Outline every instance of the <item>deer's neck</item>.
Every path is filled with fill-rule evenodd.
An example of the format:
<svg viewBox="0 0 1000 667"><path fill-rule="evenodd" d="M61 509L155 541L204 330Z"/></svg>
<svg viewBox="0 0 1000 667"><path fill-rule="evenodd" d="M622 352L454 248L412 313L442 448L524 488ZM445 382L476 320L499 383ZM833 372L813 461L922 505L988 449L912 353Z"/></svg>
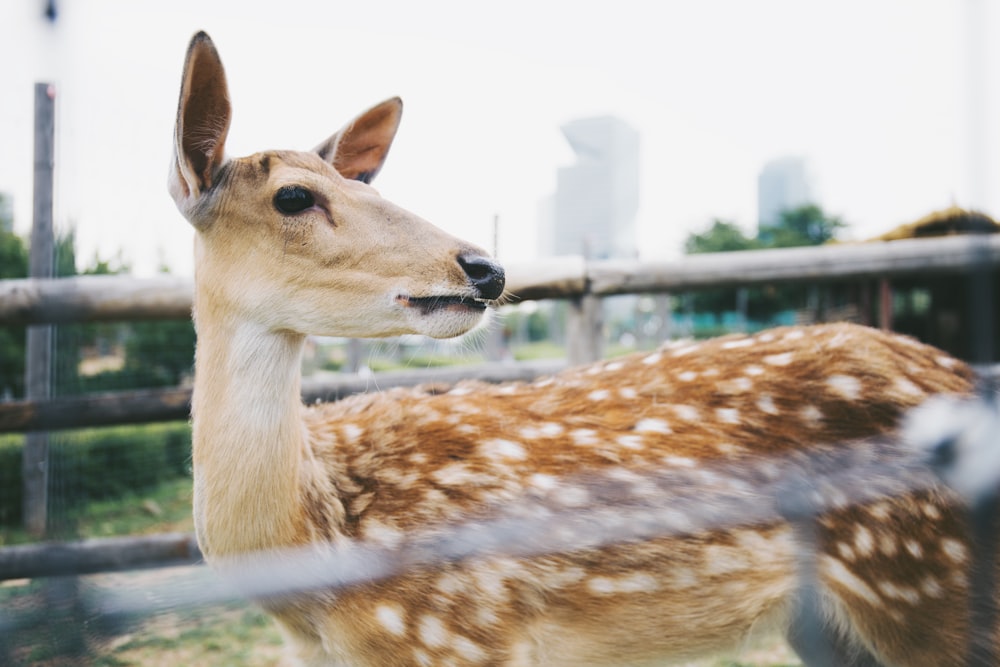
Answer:
<svg viewBox="0 0 1000 667"><path fill-rule="evenodd" d="M269 332L260 327L213 319L199 310L193 412L194 507L196 527L202 550L211 557L295 544L301 541L303 516L299 490L300 468L305 441L300 393L300 367L304 338L299 335Z"/></svg>

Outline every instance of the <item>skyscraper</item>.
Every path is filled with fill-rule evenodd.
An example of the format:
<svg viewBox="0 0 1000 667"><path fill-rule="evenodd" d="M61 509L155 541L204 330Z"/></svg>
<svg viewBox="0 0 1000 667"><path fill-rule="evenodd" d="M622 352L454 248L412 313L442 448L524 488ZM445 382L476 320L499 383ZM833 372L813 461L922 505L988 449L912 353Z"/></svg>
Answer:
<svg viewBox="0 0 1000 667"><path fill-rule="evenodd" d="M758 229L761 230L778 223L781 211L797 208L812 203L816 204L807 162L803 157L785 157L768 162L761 170L758 177Z"/></svg>
<svg viewBox="0 0 1000 667"><path fill-rule="evenodd" d="M563 133L575 153L576 161L573 165L560 168L557 175L557 188L550 207L542 218L549 217L547 225L543 219L541 245L542 254L555 255L584 255L590 258L633 257L637 255L635 218L638 207L639 135L630 125L615 117L604 116L575 120L562 126Z"/></svg>

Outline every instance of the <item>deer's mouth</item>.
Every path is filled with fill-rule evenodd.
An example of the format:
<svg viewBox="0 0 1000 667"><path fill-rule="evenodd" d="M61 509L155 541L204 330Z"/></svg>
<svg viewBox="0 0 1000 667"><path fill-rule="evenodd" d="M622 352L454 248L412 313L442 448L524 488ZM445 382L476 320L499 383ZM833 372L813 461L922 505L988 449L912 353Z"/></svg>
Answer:
<svg viewBox="0 0 1000 667"><path fill-rule="evenodd" d="M469 297L447 295L426 297L416 297L401 295L396 299L405 307L418 309L424 315L429 315L436 312L448 310L484 312L488 305L486 301Z"/></svg>

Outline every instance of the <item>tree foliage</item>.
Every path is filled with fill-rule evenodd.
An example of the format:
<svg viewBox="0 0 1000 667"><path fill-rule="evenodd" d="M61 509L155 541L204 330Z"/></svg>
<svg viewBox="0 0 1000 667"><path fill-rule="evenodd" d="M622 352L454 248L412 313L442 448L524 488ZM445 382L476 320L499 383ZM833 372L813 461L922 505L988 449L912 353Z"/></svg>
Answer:
<svg viewBox="0 0 1000 667"><path fill-rule="evenodd" d="M719 219L714 219L709 229L701 234L691 233L686 240L684 246L685 254L692 254L737 251L754 249L761 246L756 238L748 237L743 232L735 223Z"/></svg>
<svg viewBox="0 0 1000 667"><path fill-rule="evenodd" d="M0 328L0 400L23 396L25 369L25 327L18 327L5 326ZM0 194L0 233L0 279L11 279L27 277L29 259L27 247L23 240L11 231L13 223L6 214L9 208L3 205L4 196Z"/></svg>
<svg viewBox="0 0 1000 667"><path fill-rule="evenodd" d="M88 323L61 325L56 328L53 382L54 395L177 385L192 371L195 335L191 320L174 321L122 323ZM24 394L26 327L0 327L0 400L22 398ZM0 218L0 279L26 278L29 271L29 250L24 239L12 232L12 220ZM62 277L77 275L75 233L71 230L58 236L55 243L55 276ZM127 273L131 270L120 253L109 259L94 255L82 275L102 275ZM80 374L85 349L96 355L125 356L121 368L94 373ZM0 193L0 217L10 208L3 206L3 195Z"/></svg>
<svg viewBox="0 0 1000 667"><path fill-rule="evenodd" d="M759 236L763 238L762 247L795 247L820 245L835 240L837 233L847 226L839 217L829 216L817 205L807 205L798 208L782 211L777 225L762 230Z"/></svg>
<svg viewBox="0 0 1000 667"><path fill-rule="evenodd" d="M760 230L756 236L748 236L733 222L715 219L709 229L702 233L690 233L684 244L685 252L690 254L821 245L835 239L838 233L847 226L840 217L827 215L819 206L811 204L781 212L778 223ZM802 307L807 297L806 289L802 286L791 285L780 287L769 286L746 288L746 314L753 319L766 319L781 311ZM688 302L693 310L700 312L718 312L738 310L739 289L713 289L700 291L691 295Z"/></svg>

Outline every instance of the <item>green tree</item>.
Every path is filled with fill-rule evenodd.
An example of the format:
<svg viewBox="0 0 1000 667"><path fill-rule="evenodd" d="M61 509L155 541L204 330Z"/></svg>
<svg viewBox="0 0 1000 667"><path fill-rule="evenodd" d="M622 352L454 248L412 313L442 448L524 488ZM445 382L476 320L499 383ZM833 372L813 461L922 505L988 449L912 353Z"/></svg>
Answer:
<svg viewBox="0 0 1000 667"><path fill-rule="evenodd" d="M684 244L685 254L694 254L750 250L760 247L758 239L746 236L736 223L719 219L714 219L709 229L702 233L690 233ZM696 312L711 312L715 313L735 310L737 306L737 291L733 289L709 289L693 292L684 302Z"/></svg>
<svg viewBox="0 0 1000 667"><path fill-rule="evenodd" d="M766 247L792 247L821 245L835 239L838 232L847 226L839 217L829 216L818 206L811 204L780 212L778 224L762 231L760 237L770 237Z"/></svg>
<svg viewBox="0 0 1000 667"><path fill-rule="evenodd" d="M716 219L705 233L690 233L684 244L686 254L819 245L835 239L838 233L848 226L839 217L827 215L819 206L811 204L781 212L778 222L772 226L761 229L755 237L748 237L734 223ZM753 319L766 319L781 311L801 307L805 304L807 292L805 286L789 285L780 287L768 286L747 289L747 315ZM735 310L737 306L737 289L712 289L693 293L690 302L695 311L716 313Z"/></svg>
<svg viewBox="0 0 1000 667"><path fill-rule="evenodd" d="M734 223L719 219L714 219L710 228L701 234L691 233L686 240L684 245L685 253L690 254L737 251L759 248L759 243L757 239L746 236L740 228Z"/></svg>
<svg viewBox="0 0 1000 667"><path fill-rule="evenodd" d="M25 327L4 326L0 328L0 399L19 397L23 396L25 368ZM9 207L5 205L6 198L0 193L0 279L12 279L27 277L29 259L27 246L21 238L12 232L13 222L8 213Z"/></svg>

